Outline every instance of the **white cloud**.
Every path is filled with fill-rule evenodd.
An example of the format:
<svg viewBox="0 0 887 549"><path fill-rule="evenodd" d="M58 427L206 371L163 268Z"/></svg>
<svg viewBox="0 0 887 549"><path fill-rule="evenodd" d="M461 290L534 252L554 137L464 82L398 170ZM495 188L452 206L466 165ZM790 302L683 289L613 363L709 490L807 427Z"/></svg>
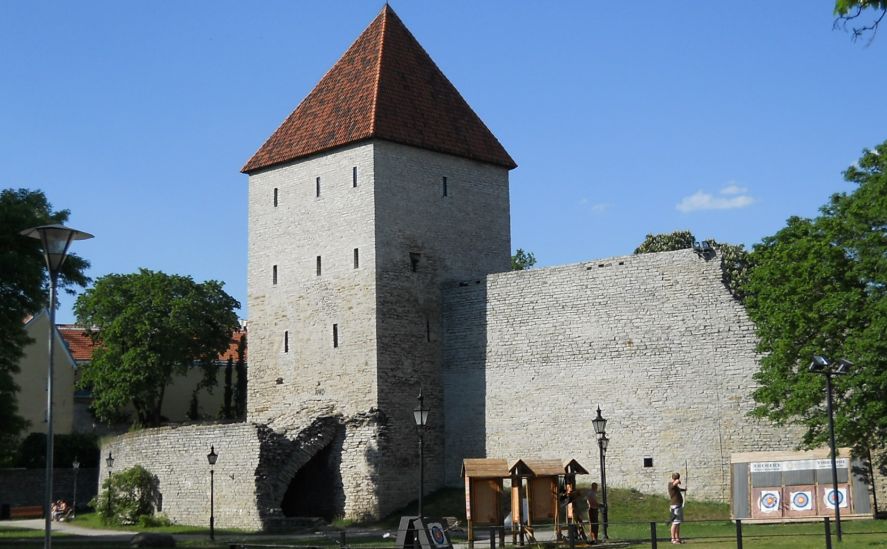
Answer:
<svg viewBox="0 0 887 549"><path fill-rule="evenodd" d="M734 183L731 183L724 187L720 190L720 194L729 195L743 195L747 193L748 189L744 187L739 186Z"/></svg>
<svg viewBox="0 0 887 549"><path fill-rule="evenodd" d="M612 205L608 203L591 203L587 197L583 197L579 200L578 204L584 208L588 208L592 212L596 214L600 214L606 212Z"/></svg>
<svg viewBox="0 0 887 549"><path fill-rule="evenodd" d="M730 183L721 189L718 196L701 190L689 196L682 198L680 202L676 205L676 209L684 213L702 210L735 209L747 207L755 202L754 198L747 194L749 190L734 183Z"/></svg>

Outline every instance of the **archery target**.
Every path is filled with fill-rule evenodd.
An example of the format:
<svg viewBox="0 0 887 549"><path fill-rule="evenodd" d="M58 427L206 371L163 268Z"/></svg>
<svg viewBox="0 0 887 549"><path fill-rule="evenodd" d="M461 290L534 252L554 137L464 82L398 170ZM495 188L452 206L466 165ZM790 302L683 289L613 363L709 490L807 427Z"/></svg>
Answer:
<svg viewBox="0 0 887 549"><path fill-rule="evenodd" d="M834 509L836 500L839 508L845 508L848 506L846 488L838 488L837 495L833 488L829 488L824 491L823 502L827 509Z"/></svg>
<svg viewBox="0 0 887 549"><path fill-rule="evenodd" d="M449 543L446 537L443 525L437 522L428 523L428 529L433 544L437 547L448 547Z"/></svg>
<svg viewBox="0 0 887 549"><path fill-rule="evenodd" d="M813 510L813 502L812 493L809 491L797 491L795 492L791 492L790 499L790 507L792 511L809 511Z"/></svg>
<svg viewBox="0 0 887 549"><path fill-rule="evenodd" d="M759 503L760 511L766 513L776 512L780 510L780 495L779 491L769 490L765 490L761 492Z"/></svg>

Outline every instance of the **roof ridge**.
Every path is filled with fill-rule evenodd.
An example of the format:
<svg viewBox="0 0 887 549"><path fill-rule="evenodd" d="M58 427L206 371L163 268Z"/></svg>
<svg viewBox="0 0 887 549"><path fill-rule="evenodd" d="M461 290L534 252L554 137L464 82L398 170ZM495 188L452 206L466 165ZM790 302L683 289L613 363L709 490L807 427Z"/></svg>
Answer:
<svg viewBox="0 0 887 549"><path fill-rule="evenodd" d="M385 43L385 38L388 20L388 15L390 8L387 1L382 9L382 14L383 18L381 24L381 30L379 40L374 87L371 108L370 134L374 134L376 130L378 111L377 107L380 90L381 68Z"/></svg>

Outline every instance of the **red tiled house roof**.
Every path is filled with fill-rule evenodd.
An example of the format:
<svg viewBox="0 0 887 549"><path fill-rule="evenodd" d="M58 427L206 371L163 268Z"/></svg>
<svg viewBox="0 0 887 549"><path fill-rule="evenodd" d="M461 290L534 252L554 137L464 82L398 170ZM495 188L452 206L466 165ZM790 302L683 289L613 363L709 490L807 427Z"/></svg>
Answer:
<svg viewBox="0 0 887 549"><path fill-rule="evenodd" d="M458 92L387 3L381 12L321 80L313 90L242 168L242 173L249 173L372 137L494 164L513 169L516 163Z"/></svg>
<svg viewBox="0 0 887 549"><path fill-rule="evenodd" d="M91 361L95 345L83 327L69 324L61 324L56 327L63 338L72 356L77 363ZM218 356L218 362L226 362L230 358L236 361L239 342L246 332L245 330L238 330L232 334L232 339L227 350ZM246 360L247 351L244 351L244 359Z"/></svg>

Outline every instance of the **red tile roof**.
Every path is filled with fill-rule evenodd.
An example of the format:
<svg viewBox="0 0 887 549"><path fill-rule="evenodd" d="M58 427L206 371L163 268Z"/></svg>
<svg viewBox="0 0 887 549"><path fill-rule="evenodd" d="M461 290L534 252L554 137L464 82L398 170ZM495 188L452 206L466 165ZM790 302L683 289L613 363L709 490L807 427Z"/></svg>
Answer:
<svg viewBox="0 0 887 549"><path fill-rule="evenodd" d="M95 345L83 327L70 324L61 324L56 327L63 338L74 360L78 362L87 362L91 360ZM232 339L227 350L218 357L218 361L225 362L230 358L237 361L237 350L239 342L246 332L245 330L238 330L232 334Z"/></svg>
<svg viewBox="0 0 887 549"><path fill-rule="evenodd" d="M511 169L517 165L504 148L462 97L387 3L382 11L303 101L244 166L241 172L248 173L365 139L378 138L498 165Z"/></svg>

